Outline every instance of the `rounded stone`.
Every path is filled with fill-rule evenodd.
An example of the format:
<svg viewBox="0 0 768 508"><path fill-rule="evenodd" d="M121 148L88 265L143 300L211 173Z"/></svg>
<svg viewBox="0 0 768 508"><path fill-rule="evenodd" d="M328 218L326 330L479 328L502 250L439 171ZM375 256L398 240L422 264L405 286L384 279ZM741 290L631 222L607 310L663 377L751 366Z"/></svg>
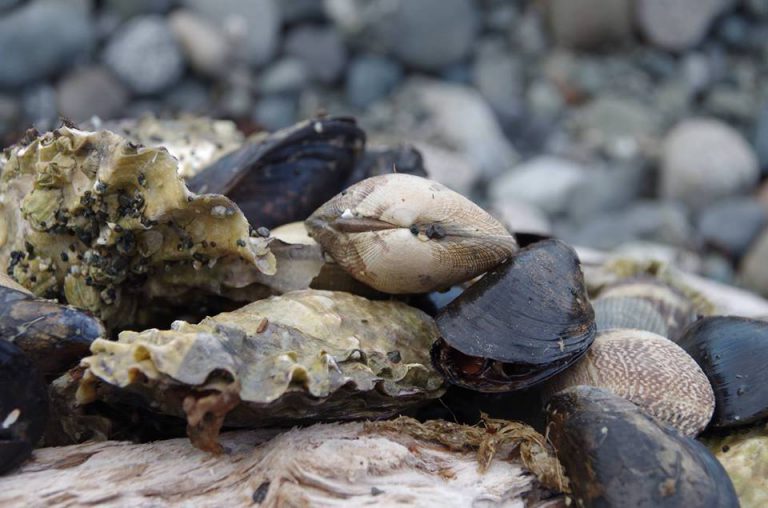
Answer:
<svg viewBox="0 0 768 508"><path fill-rule="evenodd" d="M123 25L104 50L104 60L108 67L134 92L140 94L151 94L159 92L171 86L181 78L184 68L184 63L180 48L169 27L162 17L153 15L134 18Z"/></svg>
<svg viewBox="0 0 768 508"><path fill-rule="evenodd" d="M128 94L124 87L111 73L100 67L91 67L77 70L64 77L58 85L58 102L60 114L77 123L85 121L96 116L103 120L117 117L128 102Z"/></svg>
<svg viewBox="0 0 768 508"><path fill-rule="evenodd" d="M339 33L333 27L311 26L301 26L289 32L285 44L285 53L301 60L308 72L310 77L322 83L330 84L336 81L340 76L346 64L347 52Z"/></svg>
<svg viewBox="0 0 768 508"><path fill-rule="evenodd" d="M711 119L698 118L686 120L677 125L667 136L662 151L660 183L660 193L663 198L680 200L693 209L698 209L718 199L744 193L756 185L759 175L759 170L757 158L749 145L739 133L724 123Z"/></svg>
<svg viewBox="0 0 768 508"><path fill-rule="evenodd" d="M346 90L347 99L352 105L362 108L366 107L390 93L399 82L403 74L401 66L387 58L372 55L358 58L353 61L347 73Z"/></svg>
<svg viewBox="0 0 768 508"><path fill-rule="evenodd" d="M713 20L732 4L732 0L637 0L637 20L643 33L652 44L664 49L676 51L681 51L692 48L700 43L706 34Z"/></svg>

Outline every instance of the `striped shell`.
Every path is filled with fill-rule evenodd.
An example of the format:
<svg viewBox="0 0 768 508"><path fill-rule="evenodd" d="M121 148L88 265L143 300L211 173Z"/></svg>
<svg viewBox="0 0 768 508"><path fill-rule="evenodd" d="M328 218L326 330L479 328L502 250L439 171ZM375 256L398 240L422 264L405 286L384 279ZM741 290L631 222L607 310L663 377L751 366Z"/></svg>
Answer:
<svg viewBox="0 0 768 508"><path fill-rule="evenodd" d="M468 280L490 269L511 256L518 248L515 239L498 221L472 202L441 184L416 176L404 174L387 174L363 180L336 196L313 213L306 223L309 232L334 259L355 278L383 292L396 294L428 292Z"/></svg>
<svg viewBox="0 0 768 508"><path fill-rule="evenodd" d="M580 362L551 381L547 387L548 393L554 393L564 388L579 385L588 385L606 389L635 403L656 419L674 427L687 435L694 436L703 430L711 419L714 409L714 394L709 382L695 361L678 345L661 336L640 330L616 329L599 333L584 358Z"/></svg>
<svg viewBox="0 0 768 508"><path fill-rule="evenodd" d="M592 302L597 330L601 331L618 328L645 330L666 337L668 333L668 328L661 314L656 309L653 304L640 298L630 297L606 297L597 299Z"/></svg>

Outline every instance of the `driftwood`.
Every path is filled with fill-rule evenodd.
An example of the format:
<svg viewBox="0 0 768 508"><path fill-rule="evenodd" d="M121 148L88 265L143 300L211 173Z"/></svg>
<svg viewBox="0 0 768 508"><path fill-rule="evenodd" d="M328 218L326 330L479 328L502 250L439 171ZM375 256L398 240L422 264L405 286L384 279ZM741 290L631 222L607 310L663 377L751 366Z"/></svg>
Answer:
<svg viewBox="0 0 768 508"><path fill-rule="evenodd" d="M562 495L542 502L536 480L519 463L502 452L481 475L474 452L452 452L439 445L402 434L372 430L361 423L317 425L276 435L275 431L245 431L223 434L220 439L228 453L216 456L199 451L185 438L144 444L112 441L36 450L32 459L13 474L0 478L0 507L69 507L82 506L157 507L178 506L211 507L257 506L261 507L302 506L336 507L343 506L496 507L565 506Z"/></svg>

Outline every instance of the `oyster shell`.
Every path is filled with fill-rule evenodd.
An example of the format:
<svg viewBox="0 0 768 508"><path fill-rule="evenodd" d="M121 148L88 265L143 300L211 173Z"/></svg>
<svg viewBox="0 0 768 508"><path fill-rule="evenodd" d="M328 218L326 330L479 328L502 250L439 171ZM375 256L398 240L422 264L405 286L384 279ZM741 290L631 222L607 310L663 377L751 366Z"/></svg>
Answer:
<svg viewBox="0 0 768 508"><path fill-rule="evenodd" d="M714 394L707 378L693 359L678 345L666 338L649 332L635 329L613 329L598 334L583 359L548 382L546 391L554 393L571 386L588 385L603 388L636 404L657 420L672 427L689 436L695 436L704 429L711 419L715 406Z"/></svg>
<svg viewBox="0 0 768 508"><path fill-rule="evenodd" d="M712 424L717 427L733 427L749 424L768 417L768 335L768 322L752 319L729 316L714 316L700 319L685 330L677 342L687 351L700 366L711 382L715 393L716 407Z"/></svg>
<svg viewBox="0 0 768 508"><path fill-rule="evenodd" d="M665 426L661 426L632 403L605 390L593 387L577 386L556 394L547 405L548 418L547 433L570 480L573 497L578 506L589 507L623 506L644 507L713 507L738 507L739 503L733 486L724 469L703 445Z"/></svg>
<svg viewBox="0 0 768 508"><path fill-rule="evenodd" d="M364 147L365 135L356 125L354 120L346 118L322 118L301 122L283 130L256 138L201 171L188 180L189 188L196 192L212 192L226 195L236 202L252 225L270 228L295 221L306 219L313 210L342 189Z"/></svg>
<svg viewBox="0 0 768 508"><path fill-rule="evenodd" d="M432 348L433 364L453 383L475 390L490 392L508 391L526 388L545 380L572 365L587 351L595 336L594 314L588 299L578 258L572 248L559 240L545 240L524 248L509 260L490 271L438 313L437 322L442 337Z"/></svg>
<svg viewBox="0 0 768 508"><path fill-rule="evenodd" d="M97 380L119 387L132 387L150 399L154 407L165 413L181 416L186 413L190 437L201 448L216 450L215 439L225 415L228 426L264 426L277 423L362 418L396 413L403 408L442 395L443 379L430 365L427 350L438 334L433 320L421 312L398 302L374 302L348 293L306 290L254 302L236 311L204 319L199 325L176 322L171 330L121 333L117 342L98 340L92 345L92 355L81 362L88 368L78 397L83 401L93 400L98 394Z"/></svg>
<svg viewBox="0 0 768 508"><path fill-rule="evenodd" d="M132 323L136 319L139 302L159 296L173 298L190 289L204 288L214 293L221 293L237 284L227 274L238 271L275 273L275 260L268 247L268 239L251 235L248 223L235 204L221 195L195 196L188 191L177 171L178 162L165 150L137 146L109 131L87 132L64 126L10 148L0 160L0 264L11 277L38 296L53 297L96 314L110 327Z"/></svg>
<svg viewBox="0 0 768 508"><path fill-rule="evenodd" d="M306 222L309 232L336 262L361 282L386 293L424 293L468 280L488 270L513 254L517 249L517 242L498 221L472 202L437 182L406 174L387 174L363 180L339 194L315 211Z"/></svg>
<svg viewBox="0 0 768 508"><path fill-rule="evenodd" d="M762 425L743 431L739 431L725 437L710 437L704 441L726 470L733 483L742 508L762 508L768 505L768 426Z"/></svg>
<svg viewBox="0 0 768 508"><path fill-rule="evenodd" d="M32 363L19 348L7 341L0 340L0 475L16 467L30 456L33 448L39 440L45 428L48 412L48 400L45 386L39 374Z"/></svg>

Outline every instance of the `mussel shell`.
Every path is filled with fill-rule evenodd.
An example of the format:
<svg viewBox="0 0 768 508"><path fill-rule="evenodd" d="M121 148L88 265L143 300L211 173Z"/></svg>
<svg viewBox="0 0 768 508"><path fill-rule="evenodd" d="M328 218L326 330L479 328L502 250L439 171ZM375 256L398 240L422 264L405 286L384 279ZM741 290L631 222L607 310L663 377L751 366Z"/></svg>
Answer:
<svg viewBox="0 0 768 508"><path fill-rule="evenodd" d="M632 297L604 297L593 300L592 304L595 314L595 319L598 331L602 331L617 328L645 330L666 337L669 331L666 322L661 314L652 303L640 298Z"/></svg>
<svg viewBox="0 0 768 508"><path fill-rule="evenodd" d="M738 507L739 503L733 486L724 469L704 446L672 429L658 424L632 403L605 390L579 385L556 394L547 405L548 421L548 435L570 480L572 495L578 506L591 507L625 506L640 507Z"/></svg>
<svg viewBox="0 0 768 508"><path fill-rule="evenodd" d="M101 321L85 311L35 298L25 293L0 285L0 341L11 341L22 350L45 378L50 379L62 373L67 369L77 364L81 358L88 355L90 344L97 338L106 337L106 331Z"/></svg>
<svg viewBox="0 0 768 508"><path fill-rule="evenodd" d="M638 298L648 301L661 315L668 329L665 335L674 340L683 329L698 318L697 304L679 289L659 279L648 276L641 276L624 279L603 289L598 296L602 298L612 298L625 297Z"/></svg>
<svg viewBox="0 0 768 508"><path fill-rule="evenodd" d="M550 380L546 385L547 392L551 394L571 386L588 385L606 389L636 404L658 421L673 427L686 435L695 436L705 428L711 419L715 405L714 395L708 379L693 359L679 346L665 337L637 329L614 329L598 333L586 355L575 365Z"/></svg>
<svg viewBox="0 0 768 508"><path fill-rule="evenodd" d="M404 144L393 147L368 147L363 155L355 166L345 186L350 186L369 177L392 173L410 174L427 178L427 172L424 167L423 156L413 145Z"/></svg>
<svg viewBox="0 0 768 508"><path fill-rule="evenodd" d="M701 319L687 328L678 340L681 347L686 350L701 367L713 386L716 404L712 425L716 427L732 427L749 424L768 416L768 332L768 322L739 317L723 316L715 316Z"/></svg>
<svg viewBox="0 0 768 508"><path fill-rule="evenodd" d="M551 377L574 363L587 351L595 336L594 314L586 294L578 257L573 249L559 240L544 240L519 251L515 256L489 272L443 309L436 318L442 338L432 347L433 364L453 383L480 391L495 392L523 389Z"/></svg>
<svg viewBox="0 0 768 508"><path fill-rule="evenodd" d="M187 185L193 192L225 194L235 201L253 226L269 228L304 219L319 206L342 189L363 149L366 136L351 118L325 118L302 122L268 136L259 142L247 143L237 150L221 158L188 180Z"/></svg>
<svg viewBox="0 0 768 508"><path fill-rule="evenodd" d="M7 472L20 464L30 456L32 450L44 431L48 414L48 401L46 388L39 374L32 363L18 347L5 340L0 340L0 474Z"/></svg>

